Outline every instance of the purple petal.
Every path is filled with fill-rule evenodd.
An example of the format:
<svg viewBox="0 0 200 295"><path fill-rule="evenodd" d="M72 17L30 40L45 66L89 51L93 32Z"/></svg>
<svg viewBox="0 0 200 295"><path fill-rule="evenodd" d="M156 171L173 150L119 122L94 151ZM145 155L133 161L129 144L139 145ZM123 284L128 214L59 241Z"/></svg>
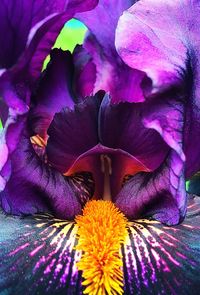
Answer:
<svg viewBox="0 0 200 295"><path fill-rule="evenodd" d="M124 1L114 1L100 0L99 3L93 11L75 15L84 22L91 32L86 39L83 46L90 55L94 64L95 64L97 73L96 76L96 80L93 92L94 93L102 89L111 94L112 100L115 104L121 101L130 101L138 102L144 100L143 90L142 92L140 85L146 76L144 73L128 67L123 62L117 53L115 47L115 32L118 20L123 11L132 5L135 1L126 0ZM101 30L99 30L99 19L104 20L101 24Z"/></svg>
<svg viewBox="0 0 200 295"><path fill-rule="evenodd" d="M143 214L152 214L154 217L162 222L169 224L175 224L181 221L185 214L186 200L185 185L184 178L185 172L184 168L185 160L185 155L183 151L183 139L184 117L182 101L171 99L164 96L158 100L154 100L144 103L145 107L142 116L142 121L145 127L154 130L158 132L171 149L170 155L163 165L152 173L140 174L134 176L130 182L122 190L117 197L117 203L126 213L129 217L136 218Z"/></svg>
<svg viewBox="0 0 200 295"><path fill-rule="evenodd" d="M137 3L124 13L119 20L116 36L116 44L118 52L126 64L133 68L146 72L148 76L152 81L152 85L151 94L157 94L174 89L176 90L175 95L179 94L184 101L185 122L184 139L183 144L186 157L186 177L189 177L200 169L199 144L200 131L199 100L199 75L198 71L199 57L199 46L200 42L199 33L199 5L198 1L190 2L191 1L179 2L169 2L145 0Z"/></svg>
<svg viewBox="0 0 200 295"><path fill-rule="evenodd" d="M185 190L184 167L183 163L176 152L172 151L167 158L163 165L155 171L151 173L140 173L134 176L124 186L116 198L116 204L127 217L131 219L136 219L142 216L152 216L156 219L168 225L174 225L179 223L184 218L186 211L186 194Z"/></svg>
<svg viewBox="0 0 200 295"><path fill-rule="evenodd" d="M143 118L147 109L149 109L149 105L145 104L139 104L121 103L117 105L112 105L108 96L104 98L101 106L100 115L99 135L102 144L111 148L116 149L121 149L127 152L132 155L145 165L149 170L153 170L159 167L165 158L169 150L169 146L167 145L159 134L159 133L154 130L144 127Z"/></svg>
<svg viewBox="0 0 200 295"><path fill-rule="evenodd" d="M6 121L8 117L8 108L4 101L0 98L0 119L1 119L3 124L5 124Z"/></svg>
<svg viewBox="0 0 200 295"><path fill-rule="evenodd" d="M92 180L87 182L87 179L91 178L90 174L81 176L81 181L79 175L79 182L76 181L76 174L72 177L65 177L45 163L44 159L40 159L36 154L31 144L29 136L26 130L26 117L22 118L18 117L18 122L9 125L6 131L5 137L8 150L4 165L0 173L0 202L2 209L6 212L10 214L20 215L25 214L33 214L39 212L52 212L55 216L66 219L73 219L76 215L81 213L81 209L84 204L93 194L93 184ZM80 196L80 192L86 188L87 194L82 194L84 197ZM5 186L1 188L1 183Z"/></svg>
<svg viewBox="0 0 200 295"><path fill-rule="evenodd" d="M54 13L64 11L67 1L48 1L48 8L45 1L41 0L39 1L35 0L17 2L12 0L8 0L6 1L1 1L0 6L0 32L1 30L0 43L4 45L1 46L0 55L0 68L9 68L14 65L17 61L19 57L25 49L30 31L37 23L44 19L48 16Z"/></svg>
<svg viewBox="0 0 200 295"><path fill-rule="evenodd" d="M30 44L30 39L41 24L44 24L48 17L52 18L53 15L60 13L60 18L62 18L62 13L67 12L66 17L66 22L69 18L68 17L75 13L91 9L96 6L98 0L88 0L83 2L81 1L73 0L67 1L69 0L50 0L47 5L46 1L42 0L34 0L26 1L22 0L18 3L12 0L8 0L6 1L1 1L0 8L0 30L1 32L0 43L5 45L0 49L0 68L9 68L15 64L25 49L28 41L28 44ZM49 28L50 30L53 23L49 22ZM33 29L30 36L31 29Z"/></svg>
<svg viewBox="0 0 200 295"><path fill-rule="evenodd" d="M89 98L82 103L80 103L74 106L74 110L66 109L55 115L53 120L48 131L49 138L47 145L47 154L48 160L50 164L64 174L70 168L75 160L82 154L98 144L98 116L99 106L101 102L100 95L96 95L96 97Z"/></svg>
<svg viewBox="0 0 200 295"><path fill-rule="evenodd" d="M46 1L32 1L27 4L25 1L21 1L14 11L16 14L16 19L12 12L13 5L15 6L14 1L9 0L6 6L3 1L2 18L2 32L6 31L8 25L9 27L8 38L8 47L10 46L13 53L13 48L10 44L10 42L14 42L15 37L9 35L11 30L11 34L15 34L15 30L20 33L23 39L22 46L19 51L16 44L16 48L17 54L15 58L18 59L11 61L15 63L8 71L1 71L0 86L0 95L4 100L8 106L13 108L13 105L16 104L16 99L13 100L12 96L16 96L16 91L18 95L17 105L24 104L30 105L30 89L32 90L35 85L36 81L40 74L45 57L48 55L57 37L65 22L72 18L75 13L91 9L97 4L97 0L89 0L83 3L75 0L68 1L64 0L60 1L50 1L46 7ZM8 49L8 56L5 60L10 61L10 52ZM20 44L21 38L17 38L17 42ZM13 22L12 21L17 23L13 30ZM9 67L12 65L8 63L9 64L3 65ZM4 21L9 21L5 25ZM26 34L23 30L27 30ZM23 14L24 18L20 17ZM26 12L24 15L24 9ZM27 13L27 18L25 17Z"/></svg>
<svg viewBox="0 0 200 295"><path fill-rule="evenodd" d="M83 46L77 46L74 51L73 54L74 67L75 73L73 86L77 97L79 98L79 100L83 99L88 96L92 96L93 91L95 82L96 80L96 67L92 60L92 59L86 51Z"/></svg>
<svg viewBox="0 0 200 295"><path fill-rule="evenodd" d="M58 49L54 49L51 54L51 60L45 71L42 76L36 92L33 96L31 100L33 105L30 114L30 123L34 134L38 134L45 139L47 130L53 118L55 113L60 112L62 108L67 107L72 109L74 105L74 100L72 88L73 61L70 52L64 52Z"/></svg>
<svg viewBox="0 0 200 295"><path fill-rule="evenodd" d="M122 15L123 11L127 9L133 5L137 1L133 0L117 0L119 1L111 0L99 0L98 5L90 12L88 11L79 15L77 12L76 17L85 23L88 28L96 38L99 44L104 47L108 49L108 48L113 49L115 40L115 32L117 25L119 17ZM102 20L101 25L101 29L99 29L99 20Z"/></svg>

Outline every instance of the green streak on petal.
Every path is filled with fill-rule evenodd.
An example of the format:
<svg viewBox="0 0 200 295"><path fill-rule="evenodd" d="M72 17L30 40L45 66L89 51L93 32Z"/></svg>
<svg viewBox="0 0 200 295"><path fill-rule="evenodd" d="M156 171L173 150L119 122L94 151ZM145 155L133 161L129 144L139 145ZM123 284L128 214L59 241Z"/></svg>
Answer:
<svg viewBox="0 0 200 295"><path fill-rule="evenodd" d="M3 128L1 118L0 121L0 130L4 129Z"/></svg>

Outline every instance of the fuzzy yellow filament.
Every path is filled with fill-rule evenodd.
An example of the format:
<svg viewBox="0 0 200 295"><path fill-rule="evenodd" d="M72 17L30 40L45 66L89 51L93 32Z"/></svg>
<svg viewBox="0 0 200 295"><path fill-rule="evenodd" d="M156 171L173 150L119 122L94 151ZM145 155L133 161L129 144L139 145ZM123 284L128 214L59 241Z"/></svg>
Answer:
<svg viewBox="0 0 200 295"><path fill-rule="evenodd" d="M119 211L111 201L94 200L87 203L83 211L83 215L76 217L76 222L78 226L78 242L77 249L82 251L82 256L77 265L79 270L83 271L83 276L84 280L83 283L86 287L83 294L98 295L102 295L107 294L111 295L118 294L123 294L123 282L122 259L120 249L121 244L124 243L127 235L127 221L123 214Z"/></svg>

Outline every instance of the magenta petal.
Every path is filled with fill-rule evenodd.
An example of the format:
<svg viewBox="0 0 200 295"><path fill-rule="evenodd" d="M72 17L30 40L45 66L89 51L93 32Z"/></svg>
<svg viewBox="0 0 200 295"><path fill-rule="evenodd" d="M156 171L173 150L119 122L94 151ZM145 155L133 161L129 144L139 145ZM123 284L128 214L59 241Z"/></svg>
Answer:
<svg viewBox="0 0 200 295"><path fill-rule="evenodd" d="M200 55L199 47L200 43L199 30L199 23L200 9L198 1L174 1L164 1L143 0L134 5L122 15L119 21L116 33L116 45L118 53L126 64L133 68L146 72L148 76L152 81L152 86L148 93L154 94L158 97L160 93L174 89L181 99L184 106L184 115L185 123L183 143L183 147L186 157L186 178L190 177L200 169L199 142L200 135L199 96L199 67L198 67Z"/></svg>
<svg viewBox="0 0 200 295"><path fill-rule="evenodd" d="M143 72L128 67L121 59L117 53L115 47L115 32L118 20L124 10L131 6L135 1L126 0L122 1L116 1L100 0L99 3L92 12L87 12L75 15L84 22L90 31L90 35L85 40L83 45L87 52L89 53L96 68L96 81L94 87L93 94L101 89L111 94L112 100L113 103L117 103L122 101L137 102L144 100L143 92L140 85L146 76ZM101 29L99 29L99 19L105 20L101 24Z"/></svg>

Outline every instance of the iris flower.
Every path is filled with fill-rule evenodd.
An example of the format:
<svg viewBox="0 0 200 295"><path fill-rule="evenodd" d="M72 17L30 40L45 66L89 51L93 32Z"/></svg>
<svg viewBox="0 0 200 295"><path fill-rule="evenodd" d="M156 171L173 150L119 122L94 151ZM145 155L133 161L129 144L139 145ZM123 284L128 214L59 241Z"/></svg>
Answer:
<svg viewBox="0 0 200 295"><path fill-rule="evenodd" d="M200 250L198 242L199 228L199 199L187 195L184 181L199 171L200 161L198 146L199 131L198 86L198 26L199 6L198 1L166 1L106 1L48 1L38 1L17 4L13 1L2 1L0 31L6 34L5 45L0 48L1 65L2 69L0 78L1 114L3 121L0 144L0 203L2 208L0 238L1 245L0 262L0 290L5 294L179 294L194 293L199 284L199 266ZM82 46L78 46L72 54L58 49L50 50L64 23L74 16L86 24L89 31ZM41 73L43 61L50 51L51 59L45 71ZM185 219L187 205L188 211Z"/></svg>

